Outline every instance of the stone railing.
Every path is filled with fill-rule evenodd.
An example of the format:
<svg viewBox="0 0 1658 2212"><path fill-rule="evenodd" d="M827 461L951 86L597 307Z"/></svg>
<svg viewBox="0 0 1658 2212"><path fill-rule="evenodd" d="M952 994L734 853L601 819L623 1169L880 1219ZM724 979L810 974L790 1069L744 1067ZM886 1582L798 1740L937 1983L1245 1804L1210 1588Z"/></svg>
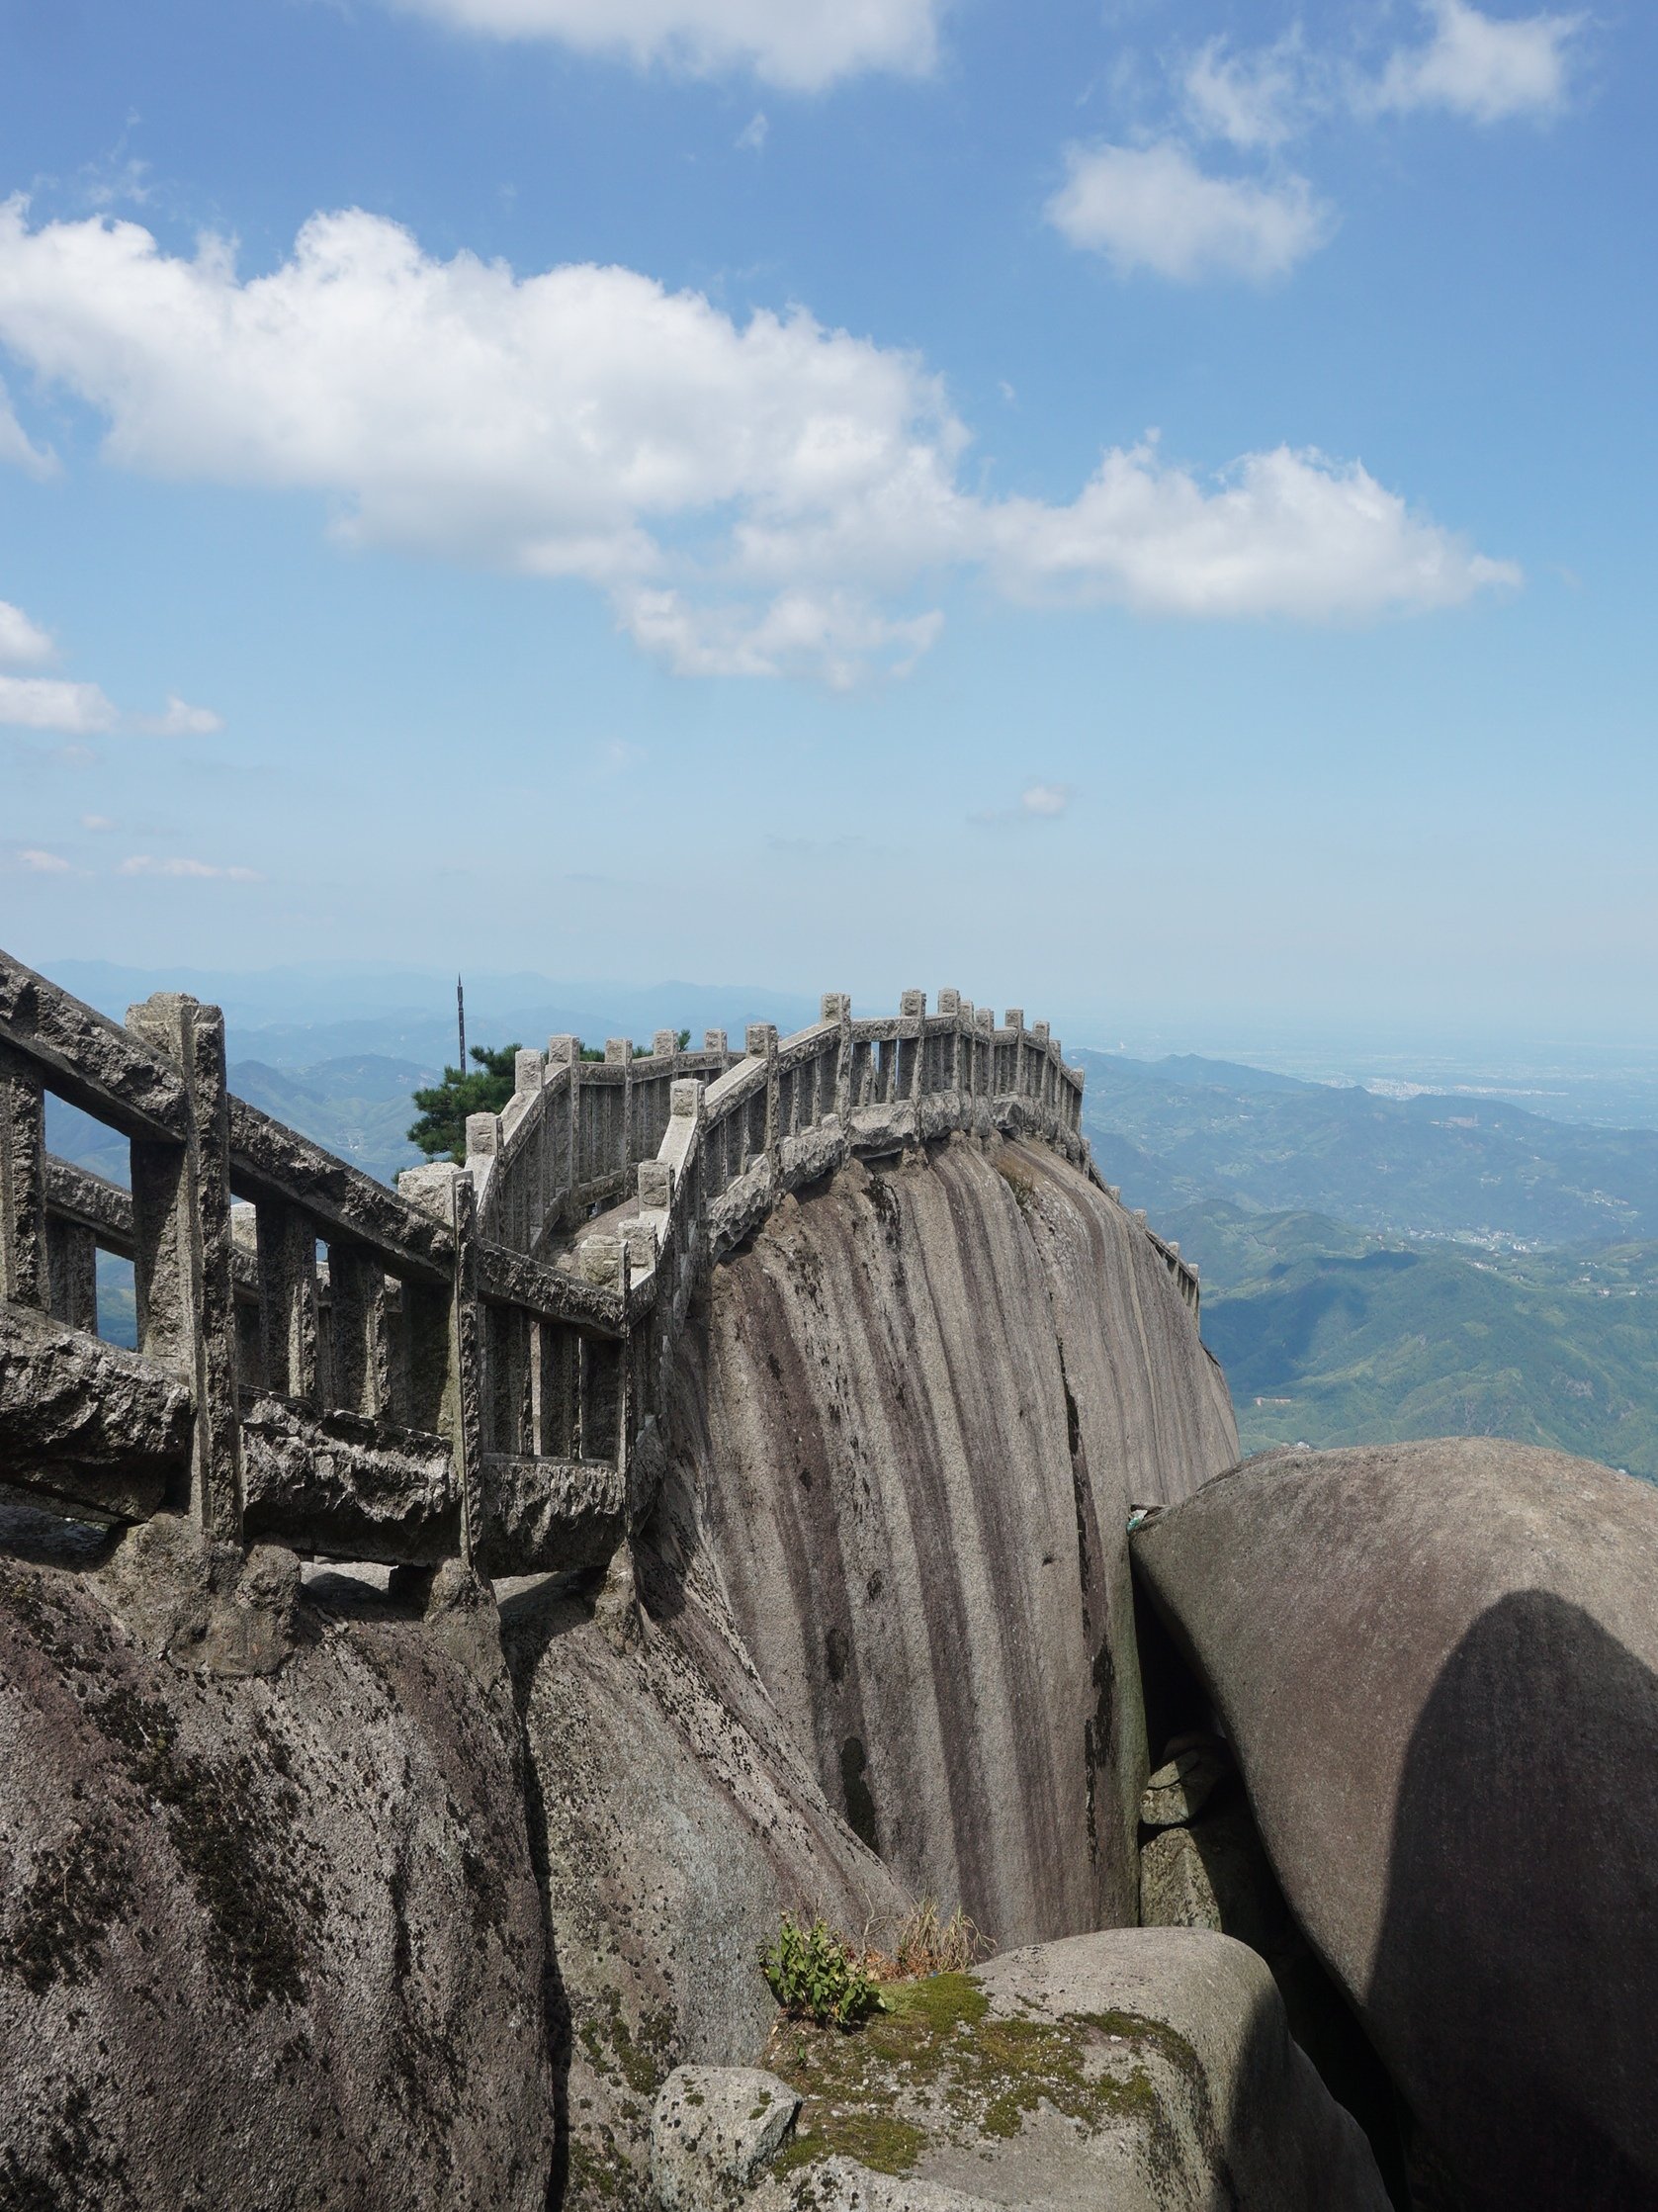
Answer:
<svg viewBox="0 0 1658 2212"><path fill-rule="evenodd" d="M910 992L898 1018L855 1021L844 997L826 998L821 1021L788 1038L752 1025L740 1055L715 1031L692 1053L661 1031L648 1055L612 1039L603 1061L585 1061L573 1037L519 1055L516 1093L503 1113L471 1118L467 1162L409 1169L392 1191L227 1092L222 1015L184 996L151 997L117 1025L0 953L0 1481L66 1515L122 1523L186 1509L212 1544L237 1548L264 1538L306 1553L423 1567L460 1555L486 1576L600 1565L649 1509L661 1468L660 1427L675 1343L697 1281L720 1256L750 1234L782 1193L819 1181L848 1157L886 1155L962 1129L1041 1137L1092 1176L1079 1124L1083 1082L1041 1024L1003 1023L945 992L934 1016ZM130 1190L46 1155L44 1101L48 1090L129 1139ZM98 1250L132 1261L138 1348L123 1351L96 1336ZM1197 1311L1196 1273L1154 1238L1189 1309Z"/></svg>

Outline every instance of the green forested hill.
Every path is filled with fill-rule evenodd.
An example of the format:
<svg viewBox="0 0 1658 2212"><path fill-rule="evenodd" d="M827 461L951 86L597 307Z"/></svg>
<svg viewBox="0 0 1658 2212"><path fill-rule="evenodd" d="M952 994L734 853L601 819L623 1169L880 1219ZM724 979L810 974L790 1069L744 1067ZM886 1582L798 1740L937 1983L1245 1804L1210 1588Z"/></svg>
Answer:
<svg viewBox="0 0 1658 2212"><path fill-rule="evenodd" d="M1253 1216L1225 1200L1182 1208L1161 1224L1203 1269L1203 1334L1227 1371L1246 1452L1296 1441L1321 1446L1453 1434L1488 1434L1551 1444L1658 1480L1658 1242L1499 1259L1440 1246L1404 1248L1305 1212Z"/></svg>

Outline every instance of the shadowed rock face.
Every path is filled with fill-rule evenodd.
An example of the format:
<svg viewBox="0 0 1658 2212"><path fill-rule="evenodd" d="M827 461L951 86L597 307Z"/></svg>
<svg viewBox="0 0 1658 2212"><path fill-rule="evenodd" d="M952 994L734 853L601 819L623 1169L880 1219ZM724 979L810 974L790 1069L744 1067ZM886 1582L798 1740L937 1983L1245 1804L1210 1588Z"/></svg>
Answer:
<svg viewBox="0 0 1658 2212"><path fill-rule="evenodd" d="M1004 1946L1136 1918L1136 1816L1146 1766L1124 1533L1130 1503L1178 1499L1236 1456L1230 1401L1162 1262L1134 1220L1042 1147L955 1141L890 1170L845 1169L823 1193L781 1205L745 1250L717 1270L706 1310L681 1351L671 1451L696 1501L700 1536L753 1663L832 1800L910 1888L958 1902Z"/></svg>
<svg viewBox="0 0 1658 2212"><path fill-rule="evenodd" d="M1231 1732L1265 1841L1292 1906L1360 2012L1429 2145L1472 2205L1658 2206L1658 1491L1591 1463L1522 1447L1471 1440L1278 1458L1250 1463L1135 1537L1135 1560L1208 1680Z"/></svg>
<svg viewBox="0 0 1658 2212"><path fill-rule="evenodd" d="M516 1729L491 1610L421 1621L382 1604L361 1617L305 1599L279 1614L245 1607L253 1628L238 1637L211 1625L200 1645L226 1654L234 1679L152 1655L170 1563L152 1523L142 1579L149 1615L136 1634L116 1616L133 1582L13 1552L0 1557L0 2079L5 2081L0 2202L80 2212L174 2212L336 2205L542 2212L553 2147L542 1991L542 1921L524 1828Z"/></svg>
<svg viewBox="0 0 1658 2212"><path fill-rule="evenodd" d="M550 2007L562 2141L560 2182L567 2207L650 2205L649 2115L657 2085L675 2064L747 2060L761 2048L777 2011L757 1962L784 1912L822 1912L846 1930L889 1927L913 1902L826 1802L807 1757L784 1725L739 1643L696 1539L693 1504L671 1479L638 1558L640 1611L634 1616L613 1587L594 1602L558 1582L527 1588L503 1606L503 1637L521 1705L530 1767L529 1812L550 1930Z"/></svg>

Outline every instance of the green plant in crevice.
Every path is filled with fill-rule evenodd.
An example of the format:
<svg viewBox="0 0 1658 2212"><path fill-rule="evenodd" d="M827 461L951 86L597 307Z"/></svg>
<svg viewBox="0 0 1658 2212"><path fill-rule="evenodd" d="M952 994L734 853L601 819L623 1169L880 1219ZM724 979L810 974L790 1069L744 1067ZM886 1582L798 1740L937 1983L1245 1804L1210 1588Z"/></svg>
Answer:
<svg viewBox="0 0 1658 2212"><path fill-rule="evenodd" d="M804 1925L785 1912L775 1941L760 1952L760 1968L779 2004L790 2017L812 2020L816 2025L851 2028L884 2005L878 1987L867 1971L861 1952L819 1917Z"/></svg>

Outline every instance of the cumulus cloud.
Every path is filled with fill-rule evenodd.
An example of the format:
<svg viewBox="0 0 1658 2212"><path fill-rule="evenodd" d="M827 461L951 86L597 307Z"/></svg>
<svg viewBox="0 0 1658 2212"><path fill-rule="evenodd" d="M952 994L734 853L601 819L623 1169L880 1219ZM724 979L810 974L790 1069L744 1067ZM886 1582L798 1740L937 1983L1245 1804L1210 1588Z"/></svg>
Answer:
<svg viewBox="0 0 1658 2212"><path fill-rule="evenodd" d="M0 725L75 737L109 734L120 726L120 714L99 686L92 683L38 677L19 677L0 674Z"/></svg>
<svg viewBox="0 0 1658 2212"><path fill-rule="evenodd" d="M161 715L134 717L132 726L147 734L168 737L216 735L224 729L223 719L212 709L191 705L176 694L169 694L165 711Z"/></svg>
<svg viewBox="0 0 1658 2212"><path fill-rule="evenodd" d="M660 62L703 75L743 68L782 88L814 92L854 74L877 70L919 75L934 65L943 0L388 0L390 4L467 32L506 39L538 39L646 65Z"/></svg>
<svg viewBox="0 0 1658 2212"><path fill-rule="evenodd" d="M1334 219L1303 177L1292 175L1269 182L1206 174L1179 143L1167 139L1143 146L1105 145L1068 149L1066 182L1047 204L1048 219L1072 244L1103 253L1120 274L1143 270L1184 282L1222 274L1261 283L1284 275L1331 236Z"/></svg>
<svg viewBox="0 0 1658 2212"><path fill-rule="evenodd" d="M1487 16L1464 0L1428 0L1426 11L1435 26L1427 44L1395 53L1376 82L1358 94L1359 104L1386 111L1443 107L1485 125L1524 115L1544 116L1559 110L1568 92L1572 43L1587 22L1582 14L1541 14L1508 20Z"/></svg>
<svg viewBox="0 0 1658 2212"><path fill-rule="evenodd" d="M1358 469L1301 452L1247 456L1214 482L1163 463L1150 443L1106 453L1097 474L1069 504L984 497L961 481L970 434L918 358L820 324L804 308L739 319L624 268L566 265L526 277L464 253L434 259L400 226L359 211L313 218L279 268L243 280L223 240L172 257L138 224L99 220L29 226L22 203L0 206L0 344L105 416L109 460L168 478L309 489L327 498L339 537L598 585L639 645L685 674L814 675L841 685L869 668L902 670L934 641L941 622L924 593L943 573L984 573L1012 597L1117 601L1160 613L1314 615L1453 603L1515 572L1480 558ZM1293 208L1227 249L1263 274L1297 227ZM1190 222L1181 255L1220 251Z"/></svg>
<svg viewBox="0 0 1658 2212"><path fill-rule="evenodd" d="M16 605L0 600L0 667L32 666L47 663L54 657L51 637Z"/></svg>
<svg viewBox="0 0 1658 2212"><path fill-rule="evenodd" d="M1299 27L1269 46L1242 56L1231 51L1224 37L1212 37L1185 62L1182 89L1185 111L1194 128L1209 135L1221 137L1243 150L1272 149L1283 144L1302 129L1310 107L1309 66Z"/></svg>
<svg viewBox="0 0 1658 2212"><path fill-rule="evenodd" d="M1046 781L1032 781L1025 786L1015 804L975 812L968 820L981 825L996 828L1027 826L1058 820L1068 812L1076 796L1075 787L1066 783Z"/></svg>
<svg viewBox="0 0 1658 2212"><path fill-rule="evenodd" d="M96 683L36 676L18 677L2 672L10 668L37 666L56 659L51 636L16 605L0 599L0 726L18 727L80 738L130 729L162 736L211 735L223 729L222 719L210 710L193 706L170 694L165 712L158 716L124 716Z"/></svg>
<svg viewBox="0 0 1658 2212"><path fill-rule="evenodd" d="M213 864L182 856L158 857L146 854L131 855L121 862L118 872L123 875L200 880L215 879L248 883L265 880L258 872L245 866Z"/></svg>
<svg viewBox="0 0 1658 2212"><path fill-rule="evenodd" d="M1026 815L1036 819L1055 819L1068 811L1075 796L1074 788L1066 783L1034 782L1026 786L1020 797L1020 808Z"/></svg>
<svg viewBox="0 0 1658 2212"><path fill-rule="evenodd" d="M25 873L48 875L65 874L73 872L69 861L61 855L40 847L23 846L10 848L11 865Z"/></svg>

